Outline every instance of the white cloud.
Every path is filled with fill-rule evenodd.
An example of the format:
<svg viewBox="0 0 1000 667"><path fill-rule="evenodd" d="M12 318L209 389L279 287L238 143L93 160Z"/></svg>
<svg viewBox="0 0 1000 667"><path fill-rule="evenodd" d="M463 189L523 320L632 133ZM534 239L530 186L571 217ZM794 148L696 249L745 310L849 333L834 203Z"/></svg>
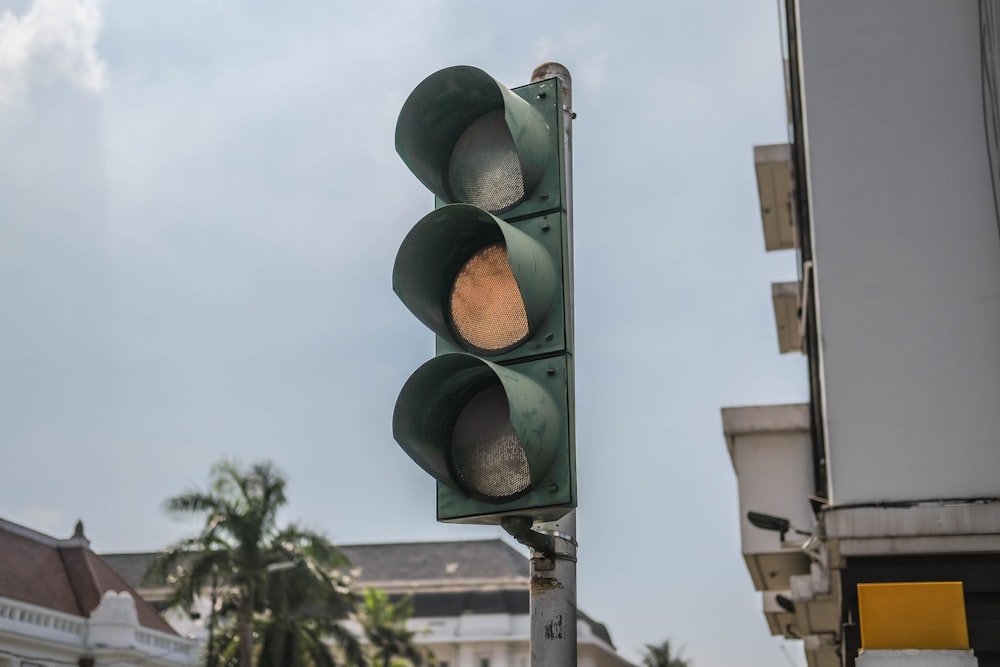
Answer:
<svg viewBox="0 0 1000 667"><path fill-rule="evenodd" d="M96 46L101 26L101 15L99 0L33 0L26 12L19 17L6 10L0 17L0 106L11 103L31 80L33 75L55 74L66 78L78 87L95 92L102 90L106 84L106 66L97 53Z"/></svg>

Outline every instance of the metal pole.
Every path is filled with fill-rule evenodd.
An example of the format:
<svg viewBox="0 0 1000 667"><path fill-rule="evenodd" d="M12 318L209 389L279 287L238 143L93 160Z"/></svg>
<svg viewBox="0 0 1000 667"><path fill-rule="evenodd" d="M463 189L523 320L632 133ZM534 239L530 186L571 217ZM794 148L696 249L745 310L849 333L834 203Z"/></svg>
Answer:
<svg viewBox="0 0 1000 667"><path fill-rule="evenodd" d="M530 596L531 632L530 645L532 667L577 667L576 551L575 530L575 509L559 521L536 525L536 530L554 537L555 553L546 553L533 548L530 561L531 565Z"/></svg>
<svg viewBox="0 0 1000 667"><path fill-rule="evenodd" d="M574 510L558 521L538 524L534 531L552 537L548 547L544 551L532 546L530 562L530 604L531 626L530 646L532 667L577 667L577 656L576 511ZM559 79L563 94L565 175L566 189L566 212L568 247L567 256L572 277L573 238L572 213L572 124L573 117L570 74L567 68L557 63L546 63L536 67L532 74L532 83L553 78ZM574 318L570 316L567 323L572 327ZM575 393L570 386L571 402ZM574 339L570 330L569 341ZM572 404L570 414L575 414ZM568 296L572 299L572 288Z"/></svg>

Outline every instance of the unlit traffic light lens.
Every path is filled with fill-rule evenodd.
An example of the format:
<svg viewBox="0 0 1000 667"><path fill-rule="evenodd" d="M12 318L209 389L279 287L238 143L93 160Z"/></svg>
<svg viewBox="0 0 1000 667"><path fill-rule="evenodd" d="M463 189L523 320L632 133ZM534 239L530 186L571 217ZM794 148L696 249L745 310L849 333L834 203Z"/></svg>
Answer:
<svg viewBox="0 0 1000 667"><path fill-rule="evenodd" d="M510 267L506 247L502 242L496 242L482 248L470 257L461 268L452 286L449 302L449 313L455 332L461 340L479 350L493 352L506 350L522 342L529 334L527 314L520 290Z"/></svg>
<svg viewBox="0 0 1000 667"><path fill-rule="evenodd" d="M508 128L503 111L497 110L486 114L477 119L462 132L452 151L449 166L449 182L456 201L473 205L493 213L503 211L519 203L525 196L523 173L515 144Z"/></svg>
<svg viewBox="0 0 1000 667"><path fill-rule="evenodd" d="M502 387L498 381L477 392L461 409L453 430L451 446L451 463L458 481L469 493L486 500L501 502L515 498L529 490L531 479L527 456L520 438L511 423L507 398Z"/></svg>

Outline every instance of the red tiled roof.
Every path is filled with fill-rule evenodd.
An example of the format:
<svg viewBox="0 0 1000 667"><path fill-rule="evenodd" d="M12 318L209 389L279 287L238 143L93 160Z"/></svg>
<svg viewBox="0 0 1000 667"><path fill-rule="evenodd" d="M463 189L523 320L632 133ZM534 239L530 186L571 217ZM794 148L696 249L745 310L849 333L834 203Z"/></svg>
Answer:
<svg viewBox="0 0 1000 667"><path fill-rule="evenodd" d="M67 540L59 540L16 524L0 519L0 596L79 616L89 617L106 591L129 592L135 601L139 622L143 627L171 634L176 634L169 624L112 568L99 556L90 550L88 541L81 534Z"/></svg>
<svg viewBox="0 0 1000 667"><path fill-rule="evenodd" d="M27 536L7 530L7 526L0 525L0 596L27 602L66 613L84 615L79 607L58 549L51 543L45 543Z"/></svg>

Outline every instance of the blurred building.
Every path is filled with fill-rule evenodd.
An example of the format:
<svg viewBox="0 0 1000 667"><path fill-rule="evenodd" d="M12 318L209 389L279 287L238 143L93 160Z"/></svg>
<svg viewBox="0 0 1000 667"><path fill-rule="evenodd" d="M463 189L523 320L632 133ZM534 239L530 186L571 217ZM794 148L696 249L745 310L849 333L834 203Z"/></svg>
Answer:
<svg viewBox="0 0 1000 667"><path fill-rule="evenodd" d="M198 657L198 643L179 636L160 616L116 571L90 549L82 524L78 522L74 536L68 539L53 538L25 527L0 519L0 667L49 667L53 665L101 665L167 667L194 665Z"/></svg>
<svg viewBox="0 0 1000 667"><path fill-rule="evenodd" d="M503 541L497 540L349 545L339 547L353 565L358 588L371 587L382 589L392 596L412 595L413 613L408 627L417 633L415 642L433 652L437 667L528 667L530 662L529 563L524 555ZM617 654L607 628L580 611L578 618L578 664L582 667L630 667L630 663ZM169 592L161 583L144 578L157 553L105 554L105 559L154 604L161 602ZM196 619L167 614L179 631L205 640L209 606L202 599L196 606ZM360 628L349 620L344 625L358 634Z"/></svg>
<svg viewBox="0 0 1000 667"><path fill-rule="evenodd" d="M798 281L771 285L780 351L807 356L811 398L808 404L723 408L723 428L738 482L743 554L772 634L802 639L810 667L853 666L860 648L858 584L961 581L968 641L981 667L1000 664L1000 189L997 3L986 0L955 2L935 0L782 0L789 141L754 148L766 250L786 251L798 269Z"/></svg>

